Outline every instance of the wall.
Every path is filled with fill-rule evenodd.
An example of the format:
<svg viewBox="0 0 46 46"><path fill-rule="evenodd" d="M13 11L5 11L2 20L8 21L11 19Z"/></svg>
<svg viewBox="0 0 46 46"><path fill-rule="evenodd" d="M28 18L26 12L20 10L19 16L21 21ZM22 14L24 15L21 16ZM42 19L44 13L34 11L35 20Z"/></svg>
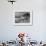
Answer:
<svg viewBox="0 0 46 46"><path fill-rule="evenodd" d="M18 32L25 32L30 34L32 39L37 40L37 41L44 40L42 41L46 40L46 35L45 37L46 33L46 1L44 0L17 0L16 4L15 2L13 6L10 2L7 2L7 0L0 0L0 40L8 40L15 39L17 36ZM28 10L26 11L30 10L29 11L33 10L33 25L31 26L15 26L14 21L14 15L15 11L17 11L18 9L19 11L22 10Z"/></svg>

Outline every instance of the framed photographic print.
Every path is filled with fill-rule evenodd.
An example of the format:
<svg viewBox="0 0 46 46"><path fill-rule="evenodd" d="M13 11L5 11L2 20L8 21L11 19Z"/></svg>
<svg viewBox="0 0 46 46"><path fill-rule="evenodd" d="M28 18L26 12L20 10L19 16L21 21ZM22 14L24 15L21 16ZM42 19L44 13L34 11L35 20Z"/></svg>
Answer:
<svg viewBox="0 0 46 46"><path fill-rule="evenodd" d="M22 11L20 12L15 12L15 25L18 26L28 26L32 25L32 21L34 21L32 19L33 15L32 17L32 12L28 11Z"/></svg>

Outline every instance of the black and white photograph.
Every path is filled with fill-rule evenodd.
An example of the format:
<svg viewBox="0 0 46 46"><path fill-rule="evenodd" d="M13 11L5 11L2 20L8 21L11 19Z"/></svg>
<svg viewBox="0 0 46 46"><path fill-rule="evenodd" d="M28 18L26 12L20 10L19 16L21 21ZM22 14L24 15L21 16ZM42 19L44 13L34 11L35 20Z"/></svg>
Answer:
<svg viewBox="0 0 46 46"><path fill-rule="evenodd" d="M32 25L32 12L15 12L15 24L18 25Z"/></svg>

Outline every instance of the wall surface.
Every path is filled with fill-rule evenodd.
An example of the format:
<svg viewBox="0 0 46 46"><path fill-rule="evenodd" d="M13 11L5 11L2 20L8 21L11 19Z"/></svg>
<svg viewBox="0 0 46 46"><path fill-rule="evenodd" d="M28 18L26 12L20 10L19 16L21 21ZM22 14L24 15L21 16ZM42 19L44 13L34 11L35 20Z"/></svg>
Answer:
<svg viewBox="0 0 46 46"><path fill-rule="evenodd" d="M14 40L15 40L15 39L17 36L18 32L25 32L31 35L31 38L34 40L38 40L36 41L44 40L42 41L46 40L46 0L17 0L16 3L13 4L13 5L9 2L6 0L0 0L0 40L12 40L10 39ZM24 11L22 10L29 11L33 10L33 25L31 26L15 26L14 21L14 15L15 11Z"/></svg>

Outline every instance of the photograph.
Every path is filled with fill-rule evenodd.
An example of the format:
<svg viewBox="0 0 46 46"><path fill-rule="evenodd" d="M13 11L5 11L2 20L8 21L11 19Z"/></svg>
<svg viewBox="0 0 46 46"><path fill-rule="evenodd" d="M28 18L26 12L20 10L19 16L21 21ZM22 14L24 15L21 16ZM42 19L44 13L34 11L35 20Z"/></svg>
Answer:
<svg viewBox="0 0 46 46"><path fill-rule="evenodd" d="M32 12L15 12L15 25L32 25Z"/></svg>

